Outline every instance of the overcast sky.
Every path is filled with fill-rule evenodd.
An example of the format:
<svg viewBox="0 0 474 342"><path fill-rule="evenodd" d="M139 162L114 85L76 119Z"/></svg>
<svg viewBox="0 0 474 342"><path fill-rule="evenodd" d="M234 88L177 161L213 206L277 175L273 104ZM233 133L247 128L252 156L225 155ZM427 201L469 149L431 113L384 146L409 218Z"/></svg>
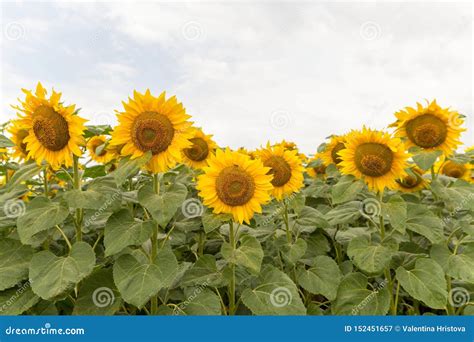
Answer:
<svg viewBox="0 0 474 342"><path fill-rule="evenodd" d="M341 134L365 124L375 128L383 128L393 121L395 110L435 97L442 106L450 106L468 116L469 132L462 137L468 146L474 144L472 46L473 13L470 3L399 3L363 2L325 3L318 2L276 3L254 1L226 3L218 2L168 3L144 2L132 4L121 2L80 3L76 2L11 2L2 4L1 81L1 122L14 117L14 111L9 107L21 93L20 88L33 88L38 81L63 93L64 101L82 107L81 114L93 124L116 123L114 112L134 89L142 91L149 87L156 95L164 89L171 95L176 94L192 116L195 123L214 136L220 145L257 147L269 140L293 140L307 153L311 153L330 134Z"/></svg>

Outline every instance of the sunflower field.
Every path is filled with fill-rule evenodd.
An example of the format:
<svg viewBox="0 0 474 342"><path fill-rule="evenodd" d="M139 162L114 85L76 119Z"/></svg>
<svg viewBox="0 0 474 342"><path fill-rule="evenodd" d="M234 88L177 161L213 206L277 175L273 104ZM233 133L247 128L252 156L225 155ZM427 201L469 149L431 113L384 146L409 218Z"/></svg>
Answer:
<svg viewBox="0 0 474 342"><path fill-rule="evenodd" d="M57 91L48 91L39 83L34 91L24 89L18 104L11 106L18 116L0 127L0 315L474 315L474 149L462 149L461 134L466 131L464 116L451 108L441 107L435 100L397 111L382 132L363 126L316 144L312 156L304 155L293 142L262 142L262 147L254 151L222 147L204 130L195 126L178 98L135 91L117 112L117 126L89 126L74 105L66 105Z"/></svg>

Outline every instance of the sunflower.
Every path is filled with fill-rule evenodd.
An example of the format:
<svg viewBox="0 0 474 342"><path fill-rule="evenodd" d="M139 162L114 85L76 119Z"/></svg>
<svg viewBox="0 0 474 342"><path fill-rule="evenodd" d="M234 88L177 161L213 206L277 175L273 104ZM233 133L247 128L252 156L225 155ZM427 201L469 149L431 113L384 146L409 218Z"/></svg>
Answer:
<svg viewBox="0 0 474 342"><path fill-rule="evenodd" d="M390 134L383 132L373 130L363 127L362 131L353 131L346 136L345 149L341 150L338 154L341 158L340 166L342 174L350 174L360 179L364 179L370 189L375 191L382 192L385 187L391 189L396 189L397 185L396 180L404 177L406 173L404 170L407 166L407 160L409 155L400 139L393 138Z"/></svg>
<svg viewBox="0 0 474 342"><path fill-rule="evenodd" d="M21 89L26 94L26 98L24 102L20 101L21 106L12 106L23 114L18 113L19 119L14 121L11 131L21 132L21 130L27 130L27 135L21 140L24 145L24 150L28 151L27 158L33 158L39 165L45 160L49 165L55 169L60 168L62 164L67 167L71 166L73 161L72 155L81 156L82 152L80 148L84 141L83 137L83 133L85 129L84 124L87 121L75 114L75 105L71 105L66 107L60 102L61 94L53 90L49 100L46 96L47 92L39 82L34 95L30 90ZM21 137L24 133L19 133Z"/></svg>
<svg viewBox="0 0 474 342"><path fill-rule="evenodd" d="M397 189L400 191L409 193L412 192L416 192L425 189L427 185L427 181L423 177L424 171L415 166L410 168L410 172L401 178L396 180L397 184Z"/></svg>
<svg viewBox="0 0 474 342"><path fill-rule="evenodd" d="M181 152L184 148L191 147L191 142L187 139L191 138L190 129L192 124L182 104L178 102L175 96L166 100L164 91L157 97L153 96L148 88L144 94L134 91L133 99L129 98L128 103L123 102L124 112L117 112L119 124L112 133L111 146L124 145L121 151L121 156L131 156L131 158L138 158L148 152L152 152L152 157L146 167L153 173L165 172L182 160Z"/></svg>
<svg viewBox="0 0 474 342"><path fill-rule="evenodd" d="M402 138L406 138L406 144L407 148L418 146L428 151L441 150L445 156L450 156L456 149L460 142L460 133L466 130L460 126L465 122L459 113L448 108L441 108L434 99L431 103L428 102L426 107L417 102L417 108L408 107L396 113L397 121L389 126L396 127L396 136Z"/></svg>
<svg viewBox="0 0 474 342"><path fill-rule="evenodd" d="M217 145L212 139L212 135L206 135L200 128L196 128L192 130L192 136L189 140L193 146L183 149L183 162L193 168L198 169L202 168L207 166L207 160L217 147Z"/></svg>
<svg viewBox="0 0 474 342"><path fill-rule="evenodd" d="M90 139L87 144L87 148L91 157L91 159L97 162L102 164L106 164L115 158L115 154L107 149L107 141L106 137L101 135L102 136L95 136Z"/></svg>
<svg viewBox="0 0 474 342"><path fill-rule="evenodd" d="M217 214L222 213L232 214L235 221L240 223L244 222L249 223L255 212L260 213L262 210L261 205L270 202L270 193L272 189L272 176L269 174L270 168L264 166L260 160L253 160L247 155L228 149L224 150L217 149L216 154L212 154L208 160L208 166L203 168L204 173L198 177L197 187L205 205L213 208L213 212Z"/></svg>
<svg viewBox="0 0 474 342"><path fill-rule="evenodd" d="M468 182L472 182L472 170L474 169L474 165L470 163L458 163L443 157L435 164L435 171L449 177L458 179L462 179Z"/></svg>
<svg viewBox="0 0 474 342"><path fill-rule="evenodd" d="M27 146L25 140L25 138L29 135L29 131L26 129L21 127L20 124L14 124L8 128L11 135L12 140L15 145L13 148L13 152L12 157L17 159L22 160L28 159L28 155Z"/></svg>
<svg viewBox="0 0 474 342"><path fill-rule="evenodd" d="M305 163L307 160L308 159L306 155L302 153L300 153L296 144L296 143L290 141L282 140L281 142L274 145L273 146L273 147L277 146L281 146L286 150L292 151L296 151L298 152L298 156L303 163Z"/></svg>
<svg viewBox="0 0 474 342"><path fill-rule="evenodd" d="M345 136L340 136L332 135L329 143L325 146L324 151L317 154L317 157L320 157L325 165L335 164L337 167L341 161L341 157L338 153L345 148Z"/></svg>
<svg viewBox="0 0 474 342"><path fill-rule="evenodd" d="M309 176L313 178L317 178L319 176L325 176L327 166L326 166L318 156L315 156L309 160L308 164L306 168L306 171Z"/></svg>
<svg viewBox="0 0 474 342"><path fill-rule="evenodd" d="M274 187L272 193L277 200L281 200L286 196L294 192L298 192L303 185L303 167L296 150L285 150L283 146L277 145L272 147L267 143L267 147L258 151L258 156L265 166L270 168L269 174L273 175L273 179L271 182Z"/></svg>
<svg viewBox="0 0 474 342"><path fill-rule="evenodd" d="M8 152L7 148L0 148L0 161L8 161L9 157L8 156Z"/></svg>

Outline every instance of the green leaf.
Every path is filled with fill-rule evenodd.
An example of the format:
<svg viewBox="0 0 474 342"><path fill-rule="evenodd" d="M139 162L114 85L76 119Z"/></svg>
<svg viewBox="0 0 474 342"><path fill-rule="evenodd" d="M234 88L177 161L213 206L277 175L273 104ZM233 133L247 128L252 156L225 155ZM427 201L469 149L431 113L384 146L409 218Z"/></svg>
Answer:
<svg viewBox="0 0 474 342"><path fill-rule="evenodd" d="M7 186L6 187L7 191L9 191L20 185L22 182L29 181L35 176L39 174L42 169L42 167L33 162L27 164L25 164L18 170L14 173L12 177L9 181Z"/></svg>
<svg viewBox="0 0 474 342"><path fill-rule="evenodd" d="M34 252L31 247L22 245L18 240L6 239L4 240L0 240L0 291L12 287L20 282L20 281L28 278L28 272L29 264Z"/></svg>
<svg viewBox="0 0 474 342"><path fill-rule="evenodd" d="M301 211L295 223L299 226L308 227L313 227L312 232L317 228L325 228L329 227L329 223L326 220L321 212L314 208L307 206L305 206Z"/></svg>
<svg viewBox="0 0 474 342"><path fill-rule="evenodd" d="M69 211L67 207L61 203L57 202L53 202L44 197L36 197L27 205L25 214L19 217L17 221L17 229L22 243L26 244L30 244L34 235L53 227L63 222L69 216Z"/></svg>
<svg viewBox="0 0 474 342"><path fill-rule="evenodd" d="M206 210L201 217L203 226L206 233L209 233L220 227L225 223L230 222L228 221L232 218L230 215L226 214L213 214L210 210Z"/></svg>
<svg viewBox="0 0 474 342"><path fill-rule="evenodd" d="M452 278L467 282L474 283L474 259L470 255L464 254L458 254L454 255L444 243L439 245L433 245L431 249L430 254L431 258L441 265L446 274Z"/></svg>
<svg viewBox="0 0 474 342"><path fill-rule="evenodd" d="M334 185L331 192L333 204L338 204L354 200L364 187L364 183L360 181L355 181L355 177L348 175L341 177L337 184Z"/></svg>
<svg viewBox="0 0 474 342"><path fill-rule="evenodd" d="M299 267L297 271L297 281L303 288L313 294L321 294L330 300L334 300L336 297L337 289L341 280L342 276L337 263L331 258L327 256L318 256L313 260L313 264L308 270L303 266Z"/></svg>
<svg viewBox="0 0 474 342"><path fill-rule="evenodd" d="M412 156L413 161L417 164L417 166L424 170L427 170L431 168L436 161L439 156L442 155L442 151L433 151L429 152L421 152L416 154Z"/></svg>
<svg viewBox="0 0 474 342"><path fill-rule="evenodd" d="M443 229L443 225L441 220L433 213L423 205L417 204L408 203L407 210L408 219L406 224L407 229L411 230L425 237L433 243L439 243L444 240Z"/></svg>
<svg viewBox="0 0 474 342"><path fill-rule="evenodd" d="M20 286L9 289L0 293L0 315L21 315L27 310L34 306L41 299L36 295L35 295L31 289L30 282L25 282Z"/></svg>
<svg viewBox="0 0 474 342"><path fill-rule="evenodd" d="M326 219L328 220L329 224L333 226L339 224L344 224L356 221L361 215L361 201L353 201L337 206L325 214Z"/></svg>
<svg viewBox="0 0 474 342"><path fill-rule="evenodd" d="M151 237L155 223L151 221L145 222L135 220L127 209L124 209L112 215L107 222L104 233L105 257L119 253L128 246L139 246Z"/></svg>
<svg viewBox="0 0 474 342"><path fill-rule="evenodd" d="M332 314L337 315L386 315L390 306L390 295L385 282L383 282L373 287L373 289L368 289L368 278L361 273L350 273L343 278L337 291L336 299L331 308Z"/></svg>
<svg viewBox="0 0 474 342"><path fill-rule="evenodd" d="M359 236L350 241L347 250L347 254L353 261L355 265L363 271L372 274L378 274L383 272L383 271L389 264L393 255L392 251L386 247L382 245L371 242L366 236Z"/></svg>
<svg viewBox="0 0 474 342"><path fill-rule="evenodd" d="M407 214L407 205L403 198L399 195L395 195L389 198L388 203L382 203L382 213L389 221L393 228L403 234L404 234L406 230Z"/></svg>
<svg viewBox="0 0 474 342"><path fill-rule="evenodd" d="M187 315L221 315L221 305L219 297L215 294L212 290L201 287L193 287L185 289L186 300L178 305L178 308L175 309L174 313L183 313L183 312Z"/></svg>
<svg viewBox="0 0 474 342"><path fill-rule="evenodd" d="M0 134L0 148L13 147L15 146L14 142L12 141L2 134Z"/></svg>
<svg viewBox="0 0 474 342"><path fill-rule="evenodd" d="M30 281L34 292L42 298L47 300L52 299L61 295L72 289L76 284L90 274L95 264L95 254L91 246L84 242L78 242L73 245L70 255L66 257L58 257L49 251L42 251L34 255L31 261L29 269Z"/></svg>
<svg viewBox="0 0 474 342"><path fill-rule="evenodd" d="M190 269L186 272L181 280L181 286L193 286L198 285L215 286L219 286L223 281L222 273L218 269L216 263L215 257L211 255L202 255Z"/></svg>
<svg viewBox="0 0 474 342"><path fill-rule="evenodd" d="M174 216L177 211L182 205L187 195L187 187L180 183L172 183L165 191L159 195L154 193L152 186L148 185L141 188L138 193L138 200L145 208L149 210L151 214L161 227L166 227L169 222Z"/></svg>
<svg viewBox="0 0 474 342"><path fill-rule="evenodd" d="M78 294L72 315L101 315L113 315L119 310L122 302L120 295L114 283L112 269L102 269L93 273L82 282Z"/></svg>
<svg viewBox="0 0 474 342"><path fill-rule="evenodd" d="M286 236L281 236L276 242L282 255L285 260L291 264L295 264L298 261L305 255L307 248L307 244L305 240L300 238L295 241L297 242L288 243Z"/></svg>
<svg viewBox="0 0 474 342"><path fill-rule="evenodd" d="M256 315L306 315L306 309L299 295L298 290L294 283L286 274L274 267L268 265L263 269L261 274L257 281L256 287L250 288L246 288L241 295L242 302Z"/></svg>
<svg viewBox="0 0 474 342"><path fill-rule="evenodd" d="M240 246L234 251L232 250L232 246L226 242L222 244L221 253L224 258L230 263L243 266L247 268L251 271L255 273L259 273L264 254L261 246L259 241L255 237L248 235L244 235L240 240Z"/></svg>
<svg viewBox="0 0 474 342"><path fill-rule="evenodd" d="M128 158L123 159L120 163L117 169L113 172L111 174L114 178L116 182L119 186L123 184L127 179L128 177L133 176L152 158L152 152L147 152L142 156L134 159Z"/></svg>
<svg viewBox="0 0 474 342"><path fill-rule="evenodd" d="M73 189L65 192L63 196L66 201L71 208L96 209L101 207L105 201L105 197L100 193L93 190L89 190L85 191Z"/></svg>
<svg viewBox="0 0 474 342"><path fill-rule="evenodd" d="M398 280L405 291L414 298L423 302L428 306L435 309L444 309L446 305L447 299L446 281L443 269L438 263L433 260L425 258L417 259L414 270L407 270L402 267L397 268L396 273L397 280Z"/></svg>

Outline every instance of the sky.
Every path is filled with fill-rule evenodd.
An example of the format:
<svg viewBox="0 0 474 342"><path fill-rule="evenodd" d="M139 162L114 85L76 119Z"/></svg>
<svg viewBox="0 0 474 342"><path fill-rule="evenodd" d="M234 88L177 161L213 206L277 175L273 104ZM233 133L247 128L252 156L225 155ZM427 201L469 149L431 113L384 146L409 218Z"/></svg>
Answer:
<svg viewBox="0 0 474 342"><path fill-rule="evenodd" d="M221 1L167 2L146 1L138 2L15 2L1 3L0 122L7 121L16 115L10 104L16 104L22 88L33 89L38 81L61 92L66 104L75 103L90 124L116 124L115 110L122 110L121 103L136 90L143 92L148 88L156 95L165 90L183 103L195 124L214 137L221 146L256 148L268 141L290 140L296 142L304 152L310 154L331 134L342 134L365 125L381 130L394 121L393 113L405 107L436 98L440 106L452 108L467 116L467 131L461 138L466 145L474 145L473 94L473 12L471 3L405 2L301 2L235 1L227 3Z"/></svg>

